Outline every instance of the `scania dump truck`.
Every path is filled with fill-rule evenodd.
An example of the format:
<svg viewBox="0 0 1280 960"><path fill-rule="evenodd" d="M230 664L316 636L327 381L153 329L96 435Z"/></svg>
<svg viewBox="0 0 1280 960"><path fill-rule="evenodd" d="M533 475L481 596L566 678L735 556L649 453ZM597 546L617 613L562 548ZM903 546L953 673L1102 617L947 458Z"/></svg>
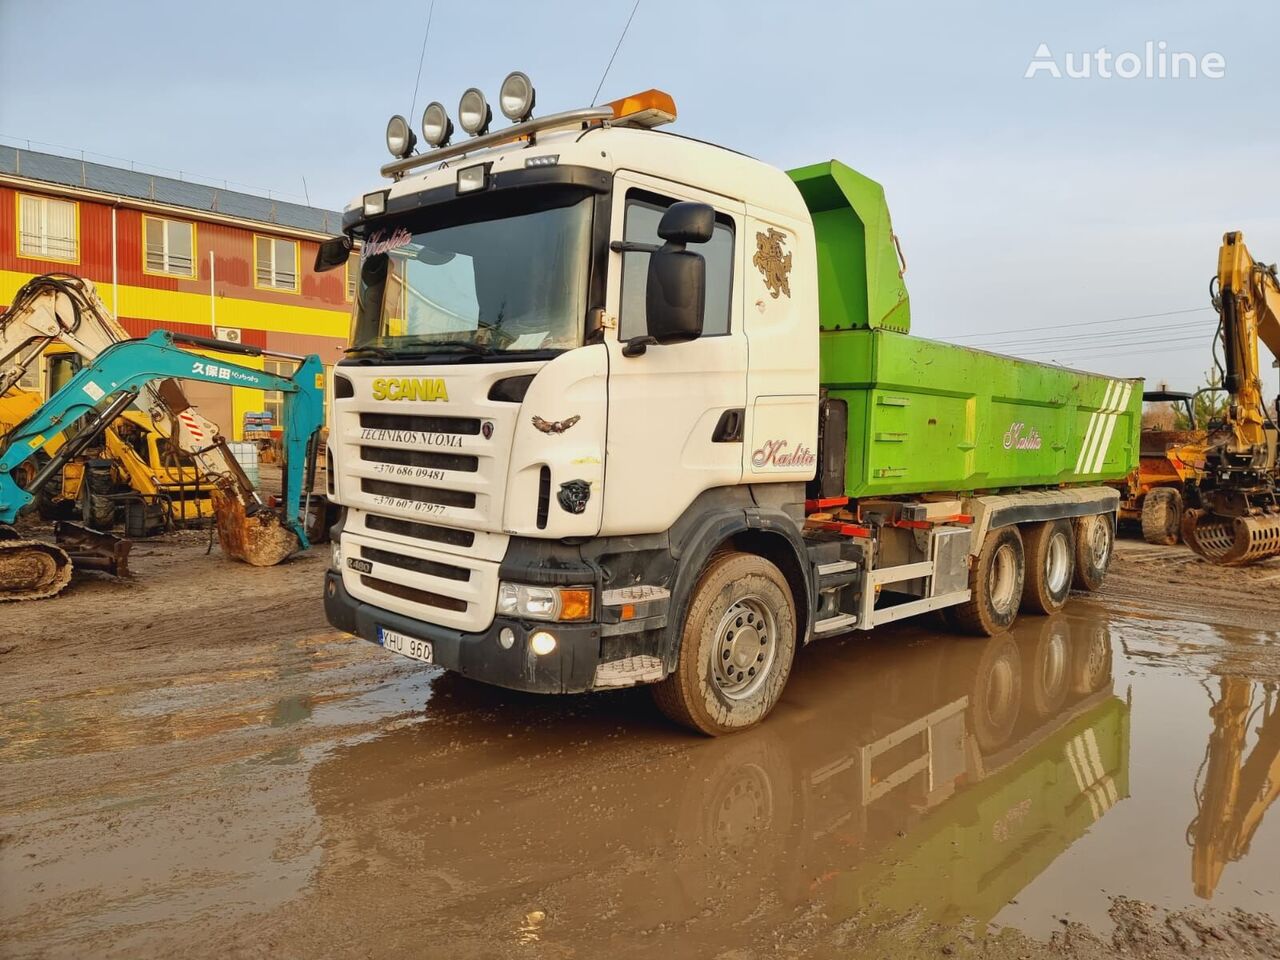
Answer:
<svg viewBox="0 0 1280 960"><path fill-rule="evenodd" d="M809 642L940 610L957 630L994 635L1020 612L1060 609L1072 588L1097 589L1111 559L1119 494L1107 485L1136 466L1142 383L1037 364L910 336L910 301L882 187L834 160L785 173L737 152L653 128L675 118L674 101L660 90L534 119L529 78L514 72L503 82L499 105L512 124L491 133L492 111L479 89L468 89L459 106L460 141L438 101L423 113L424 153L403 116L388 123L389 186L362 195L344 211L344 234L321 245L316 269L343 265L359 240L360 266L349 350L335 370L328 451L331 498L342 505L323 593L329 622L389 650L504 687L543 692L577 692L651 683L662 711L696 730L717 735L758 723L779 699L798 648Z"/></svg>

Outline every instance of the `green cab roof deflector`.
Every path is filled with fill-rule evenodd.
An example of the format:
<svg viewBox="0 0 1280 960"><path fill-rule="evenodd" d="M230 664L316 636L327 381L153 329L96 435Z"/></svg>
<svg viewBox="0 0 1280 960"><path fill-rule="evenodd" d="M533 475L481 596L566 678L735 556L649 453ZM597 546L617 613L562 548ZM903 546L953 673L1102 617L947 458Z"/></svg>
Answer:
<svg viewBox="0 0 1280 960"><path fill-rule="evenodd" d="M908 333L910 328L909 297L902 276L884 191L879 183L834 160L789 171L811 214L815 231L818 263L819 321L821 330L882 329Z"/></svg>

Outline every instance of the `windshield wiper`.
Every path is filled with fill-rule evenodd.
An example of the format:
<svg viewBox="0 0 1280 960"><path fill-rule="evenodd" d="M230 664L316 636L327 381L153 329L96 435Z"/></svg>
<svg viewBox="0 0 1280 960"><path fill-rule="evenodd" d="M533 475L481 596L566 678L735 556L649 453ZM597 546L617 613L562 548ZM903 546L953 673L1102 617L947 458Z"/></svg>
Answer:
<svg viewBox="0 0 1280 960"><path fill-rule="evenodd" d="M369 345L367 346L353 346L344 349L344 353L348 356L352 357L363 356L372 356L384 359L389 359L393 358L397 355L395 352L383 347Z"/></svg>
<svg viewBox="0 0 1280 960"><path fill-rule="evenodd" d="M420 353L430 353L435 352L436 348L455 348L476 355L483 356L492 355L495 351L491 347L471 341L457 340L430 342L421 345Z"/></svg>

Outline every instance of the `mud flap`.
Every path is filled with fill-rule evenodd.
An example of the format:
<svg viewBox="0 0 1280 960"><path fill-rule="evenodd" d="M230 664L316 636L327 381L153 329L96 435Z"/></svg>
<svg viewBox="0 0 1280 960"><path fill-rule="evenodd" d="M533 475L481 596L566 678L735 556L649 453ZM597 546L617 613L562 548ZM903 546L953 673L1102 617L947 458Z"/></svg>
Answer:
<svg viewBox="0 0 1280 960"><path fill-rule="evenodd" d="M223 552L229 557L256 566L274 566L301 548L298 537L285 526L279 515L266 508L262 508L251 514L247 513L244 502L228 484L220 482L211 493L218 535Z"/></svg>
<svg viewBox="0 0 1280 960"><path fill-rule="evenodd" d="M1222 517L1199 510L1187 510L1183 517L1182 532L1184 540L1193 551L1210 562L1226 566L1244 566L1280 555L1280 515L1269 514L1241 517Z"/></svg>

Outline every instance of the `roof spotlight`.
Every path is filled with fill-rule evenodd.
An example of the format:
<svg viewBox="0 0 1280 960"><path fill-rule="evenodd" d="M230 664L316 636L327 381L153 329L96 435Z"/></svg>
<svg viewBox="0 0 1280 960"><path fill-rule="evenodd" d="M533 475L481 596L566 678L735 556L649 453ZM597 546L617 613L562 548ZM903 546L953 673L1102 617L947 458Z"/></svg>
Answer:
<svg viewBox="0 0 1280 960"><path fill-rule="evenodd" d="M445 146L449 141L453 132L453 124L442 104L437 101L433 101L425 108L421 122L421 130L425 141L434 148Z"/></svg>
<svg viewBox="0 0 1280 960"><path fill-rule="evenodd" d="M393 157L402 158L408 157L412 152L416 143L416 138L404 117L398 114L392 116L388 122L386 130L386 145Z"/></svg>
<svg viewBox="0 0 1280 960"><path fill-rule="evenodd" d="M459 105L459 122L462 128L470 135L477 136L486 132L492 118L492 112L483 94L479 89L473 87L467 89L462 95Z"/></svg>
<svg viewBox="0 0 1280 960"><path fill-rule="evenodd" d="M513 71L503 81L500 90L500 108L504 116L516 123L523 122L529 118L535 104L535 92L529 77L521 71Z"/></svg>

